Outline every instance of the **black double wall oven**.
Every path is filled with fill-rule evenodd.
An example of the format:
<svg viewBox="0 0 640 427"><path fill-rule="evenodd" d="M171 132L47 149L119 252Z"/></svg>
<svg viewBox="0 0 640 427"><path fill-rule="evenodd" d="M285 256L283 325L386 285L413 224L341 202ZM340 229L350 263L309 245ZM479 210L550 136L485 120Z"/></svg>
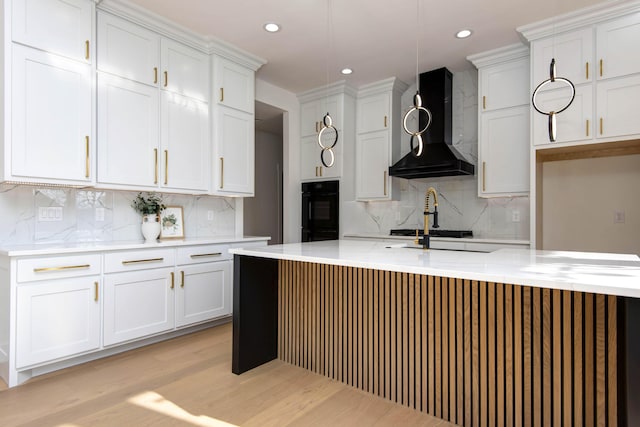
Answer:
<svg viewBox="0 0 640 427"><path fill-rule="evenodd" d="M302 184L302 233L301 238L302 242L306 242L328 240L337 240L339 237L339 181L310 182Z"/></svg>

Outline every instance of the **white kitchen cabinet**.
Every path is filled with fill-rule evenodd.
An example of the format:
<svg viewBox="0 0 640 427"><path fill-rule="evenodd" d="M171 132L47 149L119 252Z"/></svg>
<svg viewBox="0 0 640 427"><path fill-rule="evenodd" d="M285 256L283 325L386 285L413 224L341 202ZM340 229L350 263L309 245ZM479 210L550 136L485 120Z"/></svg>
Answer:
<svg viewBox="0 0 640 427"><path fill-rule="evenodd" d="M625 139L635 135L640 135L640 121L638 118L638 111L640 111L640 73L625 77L603 80L596 83L596 97L597 103L596 110L597 124L596 139L618 137Z"/></svg>
<svg viewBox="0 0 640 427"><path fill-rule="evenodd" d="M478 134L478 197L495 197L526 196L529 192L529 164L530 140L529 122L530 118L529 77L529 49L519 44L468 57L478 68L479 89Z"/></svg>
<svg viewBox="0 0 640 427"><path fill-rule="evenodd" d="M214 121L215 143L213 189L214 194L223 195L236 195L253 196L255 185L254 179L255 147L254 115L227 107L217 106L217 113Z"/></svg>
<svg viewBox="0 0 640 427"><path fill-rule="evenodd" d="M12 58L11 113L11 140L6 142L5 153L10 152L10 164L5 164L5 179L9 180L80 185L88 185L95 181L94 167L95 163L93 130L92 79L90 65L38 50L14 44Z"/></svg>
<svg viewBox="0 0 640 427"><path fill-rule="evenodd" d="M301 136L317 135L322 127L324 117L328 112L332 119L333 126L338 129L342 129L343 104L339 95L333 95L324 97L320 96L320 98L312 101L301 104Z"/></svg>
<svg viewBox="0 0 640 427"><path fill-rule="evenodd" d="M317 135L301 138L300 146L301 148L301 180L316 180L336 178L340 178L342 170L342 148L337 145L334 148L335 161L333 166L329 168L323 165L320 156L322 150L317 141ZM326 153L325 159L328 163L330 160L330 155ZM338 145L343 141L339 140Z"/></svg>
<svg viewBox="0 0 640 427"><path fill-rule="evenodd" d="M640 12L636 12L617 19L604 22L596 26L596 57L598 61L598 66L597 79L600 80L640 73L640 55L637 54L638 44L640 40Z"/></svg>
<svg viewBox="0 0 640 427"><path fill-rule="evenodd" d="M561 113L556 115L556 143L562 143L578 141L593 138L594 134L593 105L593 90L591 85L577 86L575 98L570 108ZM556 111L567 103L570 95L569 88L557 90L540 92L537 97L538 106L545 111ZM548 116L532 111L532 130L533 146L540 146L552 144L549 139L548 124Z"/></svg>
<svg viewBox="0 0 640 427"><path fill-rule="evenodd" d="M204 246L194 246L178 249L176 274L179 282L176 286L176 327L181 327L229 315L232 311L232 284L231 275L232 265L231 256L228 252L228 245L208 245Z"/></svg>
<svg viewBox="0 0 640 427"><path fill-rule="evenodd" d="M160 66L162 73L160 81L162 89L205 102L209 101L209 58L206 54L189 47L170 39L161 38L161 62Z"/></svg>
<svg viewBox="0 0 640 427"><path fill-rule="evenodd" d="M92 32L93 24L94 2L90 0L11 0L12 37L13 41L83 62L90 63L93 57L93 41Z"/></svg>
<svg viewBox="0 0 640 427"><path fill-rule="evenodd" d="M255 107L255 80L254 71L218 56L214 56L214 78L215 86L213 92L213 98L218 105L220 105L253 114Z"/></svg>
<svg viewBox="0 0 640 427"><path fill-rule="evenodd" d="M391 78L361 87L359 91L356 106L357 115L356 158L355 170L356 200L391 200L398 197L397 181L388 176L388 168L399 159L400 153L401 117L400 98L408 86L395 78Z"/></svg>

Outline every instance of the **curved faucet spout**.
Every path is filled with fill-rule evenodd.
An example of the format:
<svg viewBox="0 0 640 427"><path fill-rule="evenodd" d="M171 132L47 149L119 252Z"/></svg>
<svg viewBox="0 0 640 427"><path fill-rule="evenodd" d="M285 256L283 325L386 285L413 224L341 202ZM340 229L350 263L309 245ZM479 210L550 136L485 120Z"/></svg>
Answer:
<svg viewBox="0 0 640 427"><path fill-rule="evenodd" d="M424 218L424 229L422 242L421 242L424 249L429 249L430 245L429 232L429 227L428 216L433 215L434 217L433 228L439 228L438 219L438 213L437 209L438 205L437 194L436 190L432 187L429 187L425 193ZM434 211L429 213L429 200L430 196L433 196L434 202Z"/></svg>

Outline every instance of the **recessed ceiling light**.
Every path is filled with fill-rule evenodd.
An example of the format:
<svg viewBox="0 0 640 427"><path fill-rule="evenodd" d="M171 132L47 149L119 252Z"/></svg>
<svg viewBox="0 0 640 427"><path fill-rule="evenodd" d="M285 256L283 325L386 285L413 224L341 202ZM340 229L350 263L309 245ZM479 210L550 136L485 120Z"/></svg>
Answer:
<svg viewBox="0 0 640 427"><path fill-rule="evenodd" d="M271 23L266 23L263 28L268 32L275 33L273 32L277 32L280 30L280 26L276 23L273 23L269 22Z"/></svg>
<svg viewBox="0 0 640 427"><path fill-rule="evenodd" d="M472 31L468 29L464 29L459 31L455 34L456 38L463 39L468 37L472 35Z"/></svg>
<svg viewBox="0 0 640 427"><path fill-rule="evenodd" d="M346 67L341 70L341 74L345 75L349 75L353 73L353 69Z"/></svg>

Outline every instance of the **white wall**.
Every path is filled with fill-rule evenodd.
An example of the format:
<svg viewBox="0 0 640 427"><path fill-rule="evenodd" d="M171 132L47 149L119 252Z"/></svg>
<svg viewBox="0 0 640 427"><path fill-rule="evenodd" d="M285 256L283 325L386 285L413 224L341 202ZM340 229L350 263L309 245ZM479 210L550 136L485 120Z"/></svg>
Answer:
<svg viewBox="0 0 640 427"><path fill-rule="evenodd" d="M550 250L570 250L640 254L640 155L635 155L545 162L542 166L542 211L542 248ZM615 222L615 212L624 212L624 223Z"/></svg>
<svg viewBox="0 0 640 427"><path fill-rule="evenodd" d="M284 155L283 164L283 243L300 242L300 230L301 222L300 213L301 199L300 176L300 128L299 103L295 94L285 90L257 78L255 100L276 107L285 111L283 121L283 151Z"/></svg>

